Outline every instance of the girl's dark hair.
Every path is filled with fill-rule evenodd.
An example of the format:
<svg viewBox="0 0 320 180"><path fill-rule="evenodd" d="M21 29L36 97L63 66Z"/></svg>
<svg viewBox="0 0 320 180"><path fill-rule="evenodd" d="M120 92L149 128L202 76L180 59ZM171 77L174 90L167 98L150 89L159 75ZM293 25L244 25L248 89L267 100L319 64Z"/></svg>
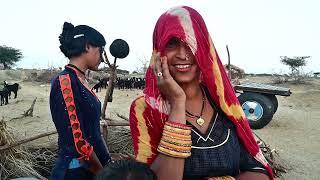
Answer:
<svg viewBox="0 0 320 180"><path fill-rule="evenodd" d="M148 165L143 163L132 160L118 160L108 164L96 177L95 179L98 180L155 180L157 179L155 173L150 169Z"/></svg>
<svg viewBox="0 0 320 180"><path fill-rule="evenodd" d="M65 22L63 26L63 30L59 37L60 45L60 49L64 55L70 59L70 58L80 56L84 51L85 53L87 44L89 44L96 47L100 47L105 46L106 42L103 36L103 35L93 28L89 26L85 25L79 25L75 27L71 23Z"/></svg>

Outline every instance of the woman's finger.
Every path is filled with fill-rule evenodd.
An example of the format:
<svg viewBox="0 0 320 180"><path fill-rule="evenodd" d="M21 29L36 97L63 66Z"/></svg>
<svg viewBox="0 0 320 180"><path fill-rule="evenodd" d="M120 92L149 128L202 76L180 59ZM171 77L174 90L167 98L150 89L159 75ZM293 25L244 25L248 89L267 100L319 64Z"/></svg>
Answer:
<svg viewBox="0 0 320 180"><path fill-rule="evenodd" d="M161 65L162 69L163 77L165 79L171 78L171 74L170 74L168 65L167 61L167 57L165 55L162 59Z"/></svg>
<svg viewBox="0 0 320 180"><path fill-rule="evenodd" d="M159 53L158 52L155 60L155 74L158 80L161 80L163 75L162 72L163 74L161 66L161 62Z"/></svg>
<svg viewBox="0 0 320 180"><path fill-rule="evenodd" d="M156 64L157 58L157 53L153 52L152 55L151 59L152 65L153 74L156 76L157 76Z"/></svg>

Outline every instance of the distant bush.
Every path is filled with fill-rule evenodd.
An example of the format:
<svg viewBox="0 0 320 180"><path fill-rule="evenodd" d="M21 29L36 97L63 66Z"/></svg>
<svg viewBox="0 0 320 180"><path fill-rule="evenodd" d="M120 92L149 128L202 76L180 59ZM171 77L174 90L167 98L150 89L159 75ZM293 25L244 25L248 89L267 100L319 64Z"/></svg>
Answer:
<svg viewBox="0 0 320 180"><path fill-rule="evenodd" d="M22 76L22 75L21 71L15 70L5 70L5 76L2 78L6 78L3 80L20 80Z"/></svg>
<svg viewBox="0 0 320 180"><path fill-rule="evenodd" d="M289 76L285 75L273 74L272 77L271 82L272 80L273 84L280 84L288 82L289 78Z"/></svg>
<svg viewBox="0 0 320 180"><path fill-rule="evenodd" d="M312 73L308 72L310 73L305 73L305 72L301 70L292 74L292 79L293 77L292 83L296 84L300 84L305 83L311 79L312 75Z"/></svg>
<svg viewBox="0 0 320 180"><path fill-rule="evenodd" d="M41 72L37 73L37 76L35 80L35 81L45 83L50 83L53 77L58 74L59 71L55 70L42 70L44 71L39 71Z"/></svg>
<svg viewBox="0 0 320 180"><path fill-rule="evenodd" d="M313 74L312 72L306 73L301 70L299 72L293 73L295 74L290 73L290 75L286 74L282 75L277 74L273 74L272 77L271 81L275 84L289 83L294 84L302 84L306 83L312 78Z"/></svg>
<svg viewBox="0 0 320 180"><path fill-rule="evenodd" d="M24 81L32 81L44 83L50 83L53 77L59 73L61 71L57 70L24 70L25 76Z"/></svg>

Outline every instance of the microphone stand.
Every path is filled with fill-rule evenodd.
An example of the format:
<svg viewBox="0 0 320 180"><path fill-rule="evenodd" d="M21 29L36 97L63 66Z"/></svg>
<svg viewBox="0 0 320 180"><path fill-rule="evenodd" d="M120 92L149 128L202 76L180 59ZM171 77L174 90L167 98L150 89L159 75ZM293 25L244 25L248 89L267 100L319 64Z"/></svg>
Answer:
<svg viewBox="0 0 320 180"><path fill-rule="evenodd" d="M107 126L108 128L106 113L107 106L108 102L112 102L112 98L114 87L114 83L116 75L116 71L117 67L116 64L117 58L123 58L127 56L129 52L129 47L127 43L123 40L119 39L117 39L111 44L110 49L111 54L115 57L114 62L113 64L110 64L109 60L108 60L106 52L104 51L102 59L109 67L111 69L108 88L105 96L101 114L101 117L104 121L102 125L101 123L102 128L103 138L106 142L107 140L108 131ZM122 52L117 52L118 49L123 49L126 51ZM115 52L117 53L112 53L113 50L113 52L117 51Z"/></svg>
<svg viewBox="0 0 320 180"><path fill-rule="evenodd" d="M108 65L111 70L110 75L109 81L108 84L108 89L107 89L103 105L101 115L102 119L106 120L106 114L107 104L108 102L112 102L112 98L114 86L114 81L116 74L116 70L117 66L116 65L117 57L115 57L113 65L111 65L106 55L106 52L104 52L105 61Z"/></svg>
<svg viewBox="0 0 320 180"><path fill-rule="evenodd" d="M104 140L104 144L107 140L108 132L108 125L107 121L106 112L108 102L112 102L112 97L114 86L114 80L116 72L116 62L117 58L115 57L113 65L111 65L107 57L107 55L105 51L104 50L104 54L103 54L105 58L104 61L108 65L111 70L109 79L108 83L108 87L104 100L103 106L101 112L101 117L103 120L103 124L101 125L102 131L102 135ZM106 143L105 146L107 147Z"/></svg>

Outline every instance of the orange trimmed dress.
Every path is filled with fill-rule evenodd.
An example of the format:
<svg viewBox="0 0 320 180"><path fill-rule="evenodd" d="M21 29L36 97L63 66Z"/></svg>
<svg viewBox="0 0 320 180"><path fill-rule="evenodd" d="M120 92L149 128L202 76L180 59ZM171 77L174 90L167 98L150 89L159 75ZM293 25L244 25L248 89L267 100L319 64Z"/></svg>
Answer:
<svg viewBox="0 0 320 180"><path fill-rule="evenodd" d="M87 169L89 165L87 161L93 151L95 152L102 165L106 165L110 158L109 154L105 146L101 136L100 127L101 103L94 93L86 86L78 76L78 71L70 66L66 66L64 71L60 73L52 80L50 96L50 107L52 118L58 133L58 144L59 148L58 157L50 179L92 179L93 175Z"/></svg>

